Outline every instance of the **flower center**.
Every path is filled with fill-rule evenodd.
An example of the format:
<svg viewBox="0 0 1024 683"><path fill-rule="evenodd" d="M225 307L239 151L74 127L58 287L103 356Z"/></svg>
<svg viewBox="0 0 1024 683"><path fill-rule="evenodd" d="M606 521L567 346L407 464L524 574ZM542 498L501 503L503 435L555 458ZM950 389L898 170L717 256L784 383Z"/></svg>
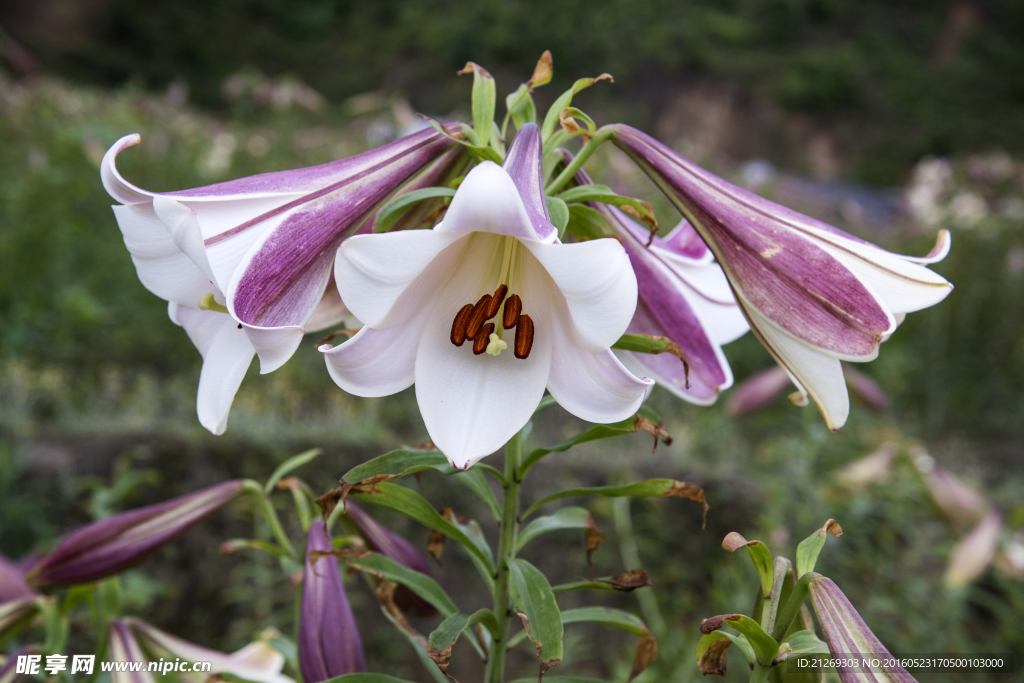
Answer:
<svg viewBox="0 0 1024 683"><path fill-rule="evenodd" d="M469 339L473 342L472 347L474 355L488 354L496 357L509 346L502 338L505 330L516 329L513 350L515 358L524 359L528 357L532 348L534 336L534 325L530 316L522 313L523 306L521 297L514 293L509 296L509 289L518 270L515 266L518 240L511 237L503 237L499 242L491 265L497 265L494 258L500 258L500 270L497 278L498 284L493 294L483 294L475 304L467 303L455 315L452 325L450 339L453 345L460 347ZM500 328L496 329L496 322L488 322L497 315L504 303Z"/></svg>

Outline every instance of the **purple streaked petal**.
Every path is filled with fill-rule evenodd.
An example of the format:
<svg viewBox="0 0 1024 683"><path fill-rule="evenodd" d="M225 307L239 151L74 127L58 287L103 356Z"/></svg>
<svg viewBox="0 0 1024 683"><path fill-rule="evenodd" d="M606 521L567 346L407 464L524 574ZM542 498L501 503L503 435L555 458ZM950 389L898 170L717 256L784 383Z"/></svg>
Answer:
<svg viewBox="0 0 1024 683"><path fill-rule="evenodd" d="M833 656L854 658L869 657L889 660L892 656L868 627L846 597L831 579L812 573L813 579L810 585L810 595L814 609L822 628L824 638ZM880 671L849 667L836 667L842 683L886 682L903 683L918 683L902 666L897 666Z"/></svg>
<svg viewBox="0 0 1024 683"><path fill-rule="evenodd" d="M332 272L323 297L304 327L307 332L314 332L333 327L343 322L355 322L354 318L341 299Z"/></svg>
<svg viewBox="0 0 1024 683"><path fill-rule="evenodd" d="M5 637L11 629L19 625L25 627L25 620L38 609L39 605L37 601L37 596L33 595L28 597L23 597L4 602L0 602L0 639Z"/></svg>
<svg viewBox="0 0 1024 683"><path fill-rule="evenodd" d="M952 589L962 588L982 575L995 556L1003 530L1002 518L997 512L991 511L973 530L956 545L950 558L944 577L945 586Z"/></svg>
<svg viewBox="0 0 1024 683"><path fill-rule="evenodd" d="M924 474L926 484L936 506L943 512L951 523L961 527L975 524L991 511L991 505L983 496L945 468L934 466Z"/></svg>
<svg viewBox="0 0 1024 683"><path fill-rule="evenodd" d="M161 547L202 520L216 510L241 494L244 484L243 480L234 480L161 503L120 513L93 523L69 535L50 553L31 569L27 578L31 584L41 586L70 585L94 581L116 574L141 562Z"/></svg>
<svg viewBox="0 0 1024 683"><path fill-rule="evenodd" d="M145 654L128 627L122 620L115 619L110 622L108 641L108 648L109 660L114 662L143 663L147 661ZM147 671L148 667L143 666L141 671L111 671L111 677L112 683L155 683L155 677Z"/></svg>
<svg viewBox="0 0 1024 683"><path fill-rule="evenodd" d="M309 553L333 550L333 545L325 531L323 520L312 521L308 534L298 644L299 665L304 683L318 683L338 676L366 671L360 635L345 593L336 559L329 555L311 561Z"/></svg>
<svg viewBox="0 0 1024 683"><path fill-rule="evenodd" d="M669 234L664 237L655 236L652 244L685 258L699 262L709 262L712 258L712 254L693 226L684 218Z"/></svg>
<svg viewBox="0 0 1024 683"><path fill-rule="evenodd" d="M533 123L526 123L515 135L502 166L512 179L519 192L538 239L544 241L550 241L556 237L558 231L551 222L547 209L543 184L542 155L543 144L539 128Z"/></svg>
<svg viewBox="0 0 1024 683"><path fill-rule="evenodd" d="M850 270L823 249L799 225L812 224L818 231L846 236L842 232L743 190L692 164L649 136L626 126L620 126L615 141L642 166L695 225L736 288L742 290L749 303L782 328L813 345L846 359L861 359L874 355L880 342L896 328L894 318ZM848 235L851 242L863 242Z"/></svg>
<svg viewBox="0 0 1024 683"><path fill-rule="evenodd" d="M37 594L30 588L25 580L24 570L0 554L0 604L13 600L32 597Z"/></svg>
<svg viewBox="0 0 1024 683"><path fill-rule="evenodd" d="M39 645L33 644L24 646L9 654L4 662L0 667L0 683L21 683L21 681L27 681L32 680L32 677L26 674L17 673L18 656L25 656L35 654L39 654Z"/></svg>

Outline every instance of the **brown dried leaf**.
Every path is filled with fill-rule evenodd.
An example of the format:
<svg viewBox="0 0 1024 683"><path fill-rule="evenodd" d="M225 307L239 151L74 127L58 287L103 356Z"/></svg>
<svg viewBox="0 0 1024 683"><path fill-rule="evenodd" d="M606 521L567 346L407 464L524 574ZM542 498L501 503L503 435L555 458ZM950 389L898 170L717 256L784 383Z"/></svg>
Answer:
<svg viewBox="0 0 1024 683"><path fill-rule="evenodd" d="M441 559L446 543L446 537L441 533L435 530L431 532L427 542L427 549L430 554L434 558L438 565L442 564Z"/></svg>
<svg viewBox="0 0 1024 683"><path fill-rule="evenodd" d="M722 548L731 553L733 553L741 547L744 547L748 545L748 541L743 536L737 532L729 532L723 540L722 544Z"/></svg>
<svg viewBox="0 0 1024 683"><path fill-rule="evenodd" d="M822 529L823 532L830 533L836 537L842 536L843 532L842 528L836 520L829 518L831 519L827 520Z"/></svg>
<svg viewBox="0 0 1024 683"><path fill-rule="evenodd" d="M452 645L440 650L428 646L427 651L428 656L432 659L442 673L446 675L449 679L458 683L456 679L447 673L451 657Z"/></svg>
<svg viewBox="0 0 1024 683"><path fill-rule="evenodd" d="M656 660L658 655L657 648L657 641L647 630L640 638L635 652L633 665L626 683L631 683L634 679L644 671Z"/></svg>
<svg viewBox="0 0 1024 683"><path fill-rule="evenodd" d="M650 586L651 582L646 571L642 569L634 569L619 574L609 578L600 580L601 582L606 584L621 592L629 592L642 587Z"/></svg>
<svg viewBox="0 0 1024 683"><path fill-rule="evenodd" d="M652 453L655 453L660 439L667 446L672 444L672 438L664 427L662 423L654 423L638 413L634 417L634 431L644 430L652 434L654 438L654 445Z"/></svg>
<svg viewBox="0 0 1024 683"><path fill-rule="evenodd" d="M559 121L562 128L568 134L573 135L580 132L580 128L573 117L569 113L569 108L563 108L559 115Z"/></svg>
<svg viewBox="0 0 1024 683"><path fill-rule="evenodd" d="M362 481L351 484L341 481L340 486L335 487L315 499L316 504L320 507L322 516L325 522L340 501L343 506L346 499L350 492L373 494L381 494L379 483L397 478L402 475L381 473Z"/></svg>
<svg viewBox="0 0 1024 683"><path fill-rule="evenodd" d="M553 73L553 59L550 50L545 50L538 61L531 77L527 83L527 87L531 89L536 86L547 84L551 80Z"/></svg>
<svg viewBox="0 0 1024 683"><path fill-rule="evenodd" d="M619 207L621 211L646 224L651 232L647 246L651 244L658 228L657 222L653 212L653 208L648 202L640 200L640 202L649 213L645 213L632 206L625 204Z"/></svg>
<svg viewBox="0 0 1024 683"><path fill-rule="evenodd" d="M704 490L695 484L681 481L674 481L671 489L665 493L663 497L683 497L702 505L703 512L702 525L702 530L706 525L706 517L710 507L705 498Z"/></svg>
<svg viewBox="0 0 1024 683"><path fill-rule="evenodd" d="M710 674L722 676L725 676L727 669L727 655L729 647L732 645L732 641L728 639L722 639L712 643L704 654L698 661L698 665L701 672L705 676Z"/></svg>
<svg viewBox="0 0 1024 683"><path fill-rule="evenodd" d="M555 659L548 661L544 661L541 656L542 643L532 638L530 631L529 619L525 613L521 612L516 612L522 622L528 638L535 647L536 657L540 665L538 677L538 683L542 683L543 677L550 668L560 664L561 659Z"/></svg>
<svg viewBox="0 0 1024 683"><path fill-rule="evenodd" d="M703 635L706 635L721 628L725 621L743 616L738 614L726 614L712 617L701 621L700 630Z"/></svg>
<svg viewBox="0 0 1024 683"><path fill-rule="evenodd" d="M594 569L592 561L592 554L602 547L606 538L604 534L596 524L591 516L588 514L586 521L585 538L585 547L587 555L588 570L591 578L594 578Z"/></svg>

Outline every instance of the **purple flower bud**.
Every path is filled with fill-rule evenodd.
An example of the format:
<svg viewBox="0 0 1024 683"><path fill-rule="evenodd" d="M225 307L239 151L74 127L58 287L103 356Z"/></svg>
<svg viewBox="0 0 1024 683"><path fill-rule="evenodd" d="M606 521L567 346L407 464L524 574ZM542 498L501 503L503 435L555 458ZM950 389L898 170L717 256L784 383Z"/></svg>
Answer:
<svg viewBox="0 0 1024 683"><path fill-rule="evenodd" d="M810 596L828 647L833 656L856 658L860 656L889 660L892 656L868 627L849 601L833 581L825 577L814 574L810 586ZM908 683L918 683L903 667L898 666L870 672L858 668L836 667L842 683L859 683L866 681Z"/></svg>
<svg viewBox="0 0 1024 683"><path fill-rule="evenodd" d="M789 377L781 366L776 365L754 374L740 383L732 393L726 406L726 410L730 415L737 416L762 410L791 385L791 381Z"/></svg>
<svg viewBox="0 0 1024 683"><path fill-rule="evenodd" d="M28 586L24 576L24 571L19 565L11 562L0 554L0 603L22 598L32 597L36 593Z"/></svg>
<svg viewBox="0 0 1024 683"><path fill-rule="evenodd" d="M346 504L346 513L365 541L368 548L383 555L408 568L427 574L432 575L429 565L425 557L407 540L383 526L349 500ZM438 610L404 586L399 586L395 592L394 599L400 609L418 616L430 616Z"/></svg>
<svg viewBox="0 0 1024 683"><path fill-rule="evenodd" d="M30 583L37 586L68 585L91 582L117 574L140 563L161 547L243 492L244 480L233 480L173 500L124 512L93 523L73 533L62 541L53 551L32 568L27 577Z"/></svg>
<svg viewBox="0 0 1024 683"><path fill-rule="evenodd" d="M365 672L365 664L361 640L354 617L345 593L336 559L330 555L311 559L310 553L333 550L333 546L324 529L323 521L318 519L311 523L308 536L298 648L299 664L304 683L316 683L345 674Z"/></svg>
<svg viewBox="0 0 1024 683"><path fill-rule="evenodd" d="M874 412L880 413L885 411L890 407L888 398L882 389L872 378L848 365L844 365L843 370L848 388L855 397L860 400L865 407Z"/></svg>

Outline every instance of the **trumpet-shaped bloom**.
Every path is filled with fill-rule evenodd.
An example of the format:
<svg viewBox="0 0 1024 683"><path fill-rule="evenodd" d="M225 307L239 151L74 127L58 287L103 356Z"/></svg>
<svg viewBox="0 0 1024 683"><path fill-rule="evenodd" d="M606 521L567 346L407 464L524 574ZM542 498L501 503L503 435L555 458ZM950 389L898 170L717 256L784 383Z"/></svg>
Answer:
<svg viewBox="0 0 1024 683"><path fill-rule="evenodd" d="M29 583L40 586L69 585L91 582L111 576L140 563L160 548L242 493L245 481L233 480L168 501L123 512L95 522L71 534L29 571L28 578Z"/></svg>
<svg viewBox="0 0 1024 683"><path fill-rule="evenodd" d="M140 619L126 618L122 623L129 628L131 633L149 656L151 662L158 658L170 663L177 659L192 663L209 663L212 668L201 673L188 670L176 671L175 675L185 680L197 683L206 683L212 675L226 674L255 683L294 683L293 679L281 673L285 663L285 656L264 640L257 640L233 653L227 654L197 645L167 633Z"/></svg>
<svg viewBox="0 0 1024 683"><path fill-rule="evenodd" d="M617 241L605 239L562 245L547 213L542 184L540 133L534 124L521 127L502 167L487 161L474 168L459 187L442 223L433 229L352 237L339 248L335 270L341 298L365 327L339 347L322 347L331 376L342 389L361 396L386 396L415 384L418 404L431 439L455 467L464 468L502 446L528 421L546 389L569 412L594 423L625 419L638 408L652 380L638 379L625 369L609 349L627 328L636 307L637 283L625 251Z"/></svg>
<svg viewBox="0 0 1024 683"><path fill-rule="evenodd" d="M323 520L313 520L308 533L298 645L299 666L305 683L315 683L346 674L365 672L365 664L361 640L353 614L345 593L336 559L329 555L313 559L310 553L331 551L334 547L325 531Z"/></svg>
<svg viewBox="0 0 1024 683"><path fill-rule="evenodd" d="M204 187L168 193L149 192L124 181L115 164L118 153L140 142L139 135L128 135L113 145L102 160L101 176L105 189L120 204L112 207L142 284L169 303L169 317L184 328L203 356L197 407L201 423L216 435L225 431L229 407L254 354L259 356L263 374L277 369L295 352L304 333L333 325L348 315L331 282L334 253L340 243L359 229L368 230L373 214L383 201L419 173L429 181L440 176L453 158L452 142L432 129L415 134L363 154L314 167L258 175Z"/></svg>
<svg viewBox="0 0 1024 683"><path fill-rule="evenodd" d="M649 376L674 394L690 402L705 405L714 403L720 392L733 384L733 375L721 347L746 333L749 327L719 266L713 262L713 256L691 225L684 220L664 238L655 236L648 247L649 233L612 205L597 204L596 208L602 213L619 236L628 254L639 284L639 302L627 333L667 337L677 344L685 355L689 368L688 373L678 358L669 354L656 355L625 352L616 353L635 374Z"/></svg>
<svg viewBox="0 0 1024 683"><path fill-rule="evenodd" d="M644 133L624 125L615 126L614 142L637 162L692 224L721 266L753 331L773 356L785 368L802 393L811 395L832 430L840 428L848 418L849 402L840 360L865 362L876 358L880 344L894 332L901 315L939 303L952 289L949 282L924 266L942 259L949 250L949 232L943 232L933 251L922 259L896 255L821 222L788 209L731 184L691 163Z"/></svg>

